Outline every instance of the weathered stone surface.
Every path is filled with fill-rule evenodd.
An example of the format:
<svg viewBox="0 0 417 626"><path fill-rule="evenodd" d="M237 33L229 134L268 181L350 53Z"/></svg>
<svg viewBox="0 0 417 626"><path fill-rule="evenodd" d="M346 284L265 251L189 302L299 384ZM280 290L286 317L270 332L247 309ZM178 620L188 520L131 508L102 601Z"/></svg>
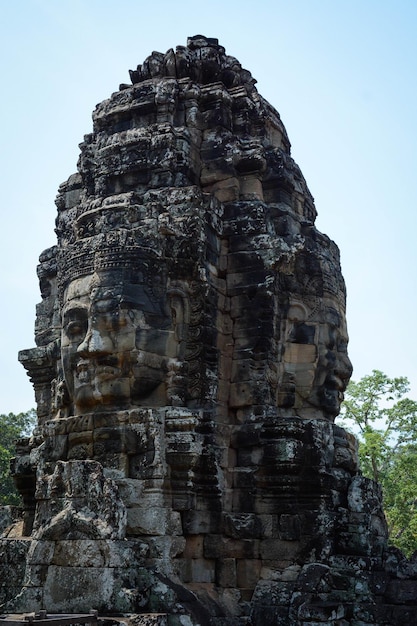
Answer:
<svg viewBox="0 0 417 626"><path fill-rule="evenodd" d="M20 593L24 580L26 560L31 542L26 538L15 539L9 538L0 538L0 605L2 605L15 597Z"/></svg>
<svg viewBox="0 0 417 626"><path fill-rule="evenodd" d="M124 505L118 498L117 486L110 480L104 477L102 466L95 461L58 461L52 475L42 477L42 481L38 481L38 488L36 496L38 502L32 535L33 539L54 541L68 539L120 539L125 536L126 528L126 513Z"/></svg>
<svg viewBox="0 0 417 626"><path fill-rule="evenodd" d="M17 507L11 506L4 506L0 508L0 532L4 532L16 522L20 517L22 512Z"/></svg>
<svg viewBox="0 0 417 626"><path fill-rule="evenodd" d="M57 244L41 254L38 270L42 300L36 309L35 346L18 356L34 383L39 422L33 437L19 441L13 473L24 502L23 525L13 524L0 544L1 599L7 611L86 611L94 607L107 616L123 612L129 625L168 623L172 626L258 626L330 624L341 626L410 624L410 607L416 608L416 564L389 549L379 487L359 474L356 439L334 424L352 368L347 353L344 286L336 244L315 228L316 207L303 177L290 155L290 143L278 113L258 94L253 77L214 40L199 35L165 54L155 52L131 73L132 85L125 85L94 109L92 133L84 137L77 172L58 188ZM14 521L4 513L3 528Z"/></svg>

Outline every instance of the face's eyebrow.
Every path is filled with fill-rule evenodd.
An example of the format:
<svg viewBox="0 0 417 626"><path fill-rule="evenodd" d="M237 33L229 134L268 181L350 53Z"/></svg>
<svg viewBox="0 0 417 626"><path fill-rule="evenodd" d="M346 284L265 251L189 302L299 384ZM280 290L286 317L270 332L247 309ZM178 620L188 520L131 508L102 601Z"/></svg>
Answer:
<svg viewBox="0 0 417 626"><path fill-rule="evenodd" d="M82 303L76 302L70 302L63 306L62 315L62 319L66 319L75 317L79 315L86 315L88 312L88 307Z"/></svg>

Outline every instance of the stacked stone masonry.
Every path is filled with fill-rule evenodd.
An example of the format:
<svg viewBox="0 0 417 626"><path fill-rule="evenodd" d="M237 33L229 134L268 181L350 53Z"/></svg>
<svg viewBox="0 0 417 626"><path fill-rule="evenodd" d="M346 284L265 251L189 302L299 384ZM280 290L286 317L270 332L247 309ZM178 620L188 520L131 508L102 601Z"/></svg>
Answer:
<svg viewBox="0 0 417 626"><path fill-rule="evenodd" d="M99 611L102 616L131 615L131 623L166 623L172 626L271 626L280 625L389 626L414 624L417 601L417 559L408 561L388 544L380 487L359 474L356 439L334 423L352 370L347 351L344 286L336 244L315 228L316 209L302 173L291 157L289 140L277 111L258 94L253 77L213 39L198 35L165 54L154 52L131 75L131 81L94 109L93 132L83 138L77 172L61 185L57 199L56 245L41 254L38 272L42 300L36 310L35 347L18 355L34 386L39 422L31 438L19 441L12 471L24 503L22 519L15 519L11 511L2 514L0 597L5 614L44 610L56 613Z"/></svg>

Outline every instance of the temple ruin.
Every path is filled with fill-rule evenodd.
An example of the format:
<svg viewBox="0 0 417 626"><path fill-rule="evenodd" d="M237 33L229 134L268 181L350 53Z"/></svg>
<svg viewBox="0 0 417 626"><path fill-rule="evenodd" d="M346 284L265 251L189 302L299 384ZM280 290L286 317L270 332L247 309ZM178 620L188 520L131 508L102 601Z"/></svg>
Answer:
<svg viewBox="0 0 417 626"><path fill-rule="evenodd" d="M409 561L388 545L380 488L359 472L356 439L335 423L352 369L347 353L345 293L337 245L315 228L316 209L303 175L291 156L288 136L277 111L259 95L251 74L214 39L198 35L165 54L154 52L130 74L132 80L95 108L92 133L84 136L76 173L60 186L57 199L56 244L41 254L38 274L42 299L36 310L35 346L18 354L36 390L38 424L31 438L19 440L13 471L24 505L21 519L0 518L4 530L0 545L0 597L3 615L42 611L67 614L97 610L100 615L129 622L175 626L317 626L324 623L339 626L411 625L415 622L417 602L417 560Z"/></svg>

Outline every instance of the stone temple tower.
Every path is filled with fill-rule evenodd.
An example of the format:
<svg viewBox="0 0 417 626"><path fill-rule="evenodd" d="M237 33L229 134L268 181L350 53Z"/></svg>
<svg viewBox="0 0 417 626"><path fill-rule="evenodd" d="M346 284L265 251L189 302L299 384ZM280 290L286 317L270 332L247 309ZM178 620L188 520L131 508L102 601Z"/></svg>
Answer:
<svg viewBox="0 0 417 626"><path fill-rule="evenodd" d="M359 474L356 440L334 423L352 370L347 351L344 286L337 245L315 228L316 207L300 170L291 157L288 137L277 111L260 96L250 73L214 39L198 35L165 54L153 52L118 91L95 108L93 132L83 138L77 172L61 185L57 199L56 244L41 254L38 270L42 299L36 310L35 346L18 355L34 384L39 422L31 438L19 441L13 472L24 502L23 519L6 528L0 543L0 597L6 614L45 609L54 613L75 613L93 608L108 619L141 620L173 626L254 626L331 624L341 626L411 624L416 610L417 566L388 547L379 487Z"/></svg>

